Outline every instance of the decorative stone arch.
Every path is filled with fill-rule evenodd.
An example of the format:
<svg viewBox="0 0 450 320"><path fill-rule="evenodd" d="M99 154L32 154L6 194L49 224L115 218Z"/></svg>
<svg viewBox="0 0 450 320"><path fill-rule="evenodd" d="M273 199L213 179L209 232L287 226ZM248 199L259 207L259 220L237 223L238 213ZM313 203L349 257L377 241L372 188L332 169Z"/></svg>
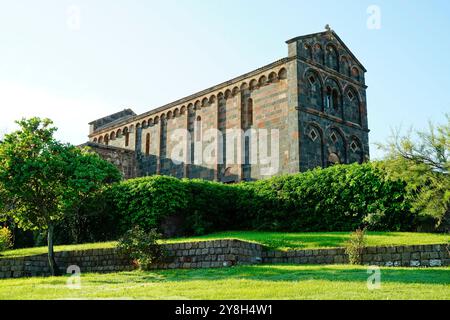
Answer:
<svg viewBox="0 0 450 320"><path fill-rule="evenodd" d="M313 61L319 64L324 64L324 54L323 49L320 43L315 43L313 47Z"/></svg>
<svg viewBox="0 0 450 320"><path fill-rule="evenodd" d="M116 139L116 134L114 131L110 133L110 140L112 141Z"/></svg>
<svg viewBox="0 0 450 320"><path fill-rule="evenodd" d="M167 113L167 119L172 119L173 114L172 110L169 110Z"/></svg>
<svg viewBox="0 0 450 320"><path fill-rule="evenodd" d="M96 138L94 138L93 141L95 143L97 143L98 139Z"/></svg>
<svg viewBox="0 0 450 320"><path fill-rule="evenodd" d="M267 77L264 75L263 75L259 78L258 83L259 84L257 85L262 86L266 85L267 81Z"/></svg>
<svg viewBox="0 0 450 320"><path fill-rule="evenodd" d="M325 143L324 138L324 131L318 123L312 121L307 123L303 132L304 139L303 140L304 148L308 150L309 153L307 159L307 168L312 169L324 166L324 147Z"/></svg>
<svg viewBox="0 0 450 320"><path fill-rule="evenodd" d="M98 139L98 143L101 144L103 144L104 140L103 136L100 136Z"/></svg>
<svg viewBox="0 0 450 320"><path fill-rule="evenodd" d="M183 115L186 113L186 106L183 105L180 110L180 114Z"/></svg>
<svg viewBox="0 0 450 320"><path fill-rule="evenodd" d="M307 107L310 107L319 111L324 111L324 89L323 80L319 72L309 67L303 74L303 80L306 91L306 99L305 103Z"/></svg>
<svg viewBox="0 0 450 320"><path fill-rule="evenodd" d="M328 131L328 135L326 138L328 150L328 154L335 153L339 158L341 163L347 163L347 140L344 133L341 128L335 126L331 126Z"/></svg>
<svg viewBox="0 0 450 320"><path fill-rule="evenodd" d="M252 79L250 82L249 86L251 91L252 90L259 88L258 87L258 81L256 79Z"/></svg>
<svg viewBox="0 0 450 320"><path fill-rule="evenodd" d="M337 49L335 45L329 42L326 46L326 56L325 54L326 60L326 65L330 68L338 72L339 72L339 54Z"/></svg>
<svg viewBox="0 0 450 320"><path fill-rule="evenodd" d="M174 116L174 118L176 118L180 116L180 110L177 108L176 107L173 114Z"/></svg>
<svg viewBox="0 0 450 320"><path fill-rule="evenodd" d="M355 80L359 82L361 81L361 73L360 69L356 66L352 66L351 69L351 77Z"/></svg>
<svg viewBox="0 0 450 320"><path fill-rule="evenodd" d="M283 80L287 79L287 72L286 68L282 67L284 68L281 68L278 72L278 78L279 80Z"/></svg>
<svg viewBox="0 0 450 320"><path fill-rule="evenodd" d="M356 88L351 85L346 85L343 96L344 105L345 119L354 123L361 125L362 121L361 114L361 103L362 99L360 94Z"/></svg>
<svg viewBox="0 0 450 320"><path fill-rule="evenodd" d="M196 100L194 104L194 109L196 110L200 110L201 108L201 104L200 100Z"/></svg>
<svg viewBox="0 0 450 320"><path fill-rule="evenodd" d="M230 89L228 89L226 90L224 95L225 99L229 99L232 95L232 93Z"/></svg>
<svg viewBox="0 0 450 320"><path fill-rule="evenodd" d="M159 123L160 117L159 116L155 116L154 121L153 119L153 124L156 125Z"/></svg>
<svg viewBox="0 0 450 320"><path fill-rule="evenodd" d="M209 102L208 98L204 97L206 98L203 98L201 104L202 108L208 107L209 106Z"/></svg>
<svg viewBox="0 0 450 320"><path fill-rule="evenodd" d="M346 56L341 56L340 61L340 72L346 76L349 77L351 77L351 72L350 61L348 57Z"/></svg>
<svg viewBox="0 0 450 320"><path fill-rule="evenodd" d="M164 113L163 112L160 116L160 119L161 123L165 121L167 119L167 115Z"/></svg>
<svg viewBox="0 0 450 320"><path fill-rule="evenodd" d="M143 120L141 126L142 124L142 128L146 128L147 126L147 121L145 120Z"/></svg>
<svg viewBox="0 0 450 320"><path fill-rule="evenodd" d="M354 135L352 135L349 140L348 151L349 149L349 163L356 163L354 162L360 163L360 164L364 162L364 150L363 145L358 137Z"/></svg>
<svg viewBox="0 0 450 320"><path fill-rule="evenodd" d="M108 134L107 133L104 137L104 144L107 145L109 144L109 141L110 139Z"/></svg>
<svg viewBox="0 0 450 320"><path fill-rule="evenodd" d="M232 91L232 96L235 96L240 92L239 87L235 86Z"/></svg>
<svg viewBox="0 0 450 320"><path fill-rule="evenodd" d="M247 90L248 90L248 84L245 82L243 82L240 86L240 90L243 92Z"/></svg>
<svg viewBox="0 0 450 320"><path fill-rule="evenodd" d="M268 82L270 83L274 83L278 81L278 77L276 72L271 72L268 77Z"/></svg>
<svg viewBox="0 0 450 320"><path fill-rule="evenodd" d="M216 101L216 96L214 95L212 95L210 96L208 101L210 105L214 104Z"/></svg>
<svg viewBox="0 0 450 320"><path fill-rule="evenodd" d="M303 55L306 59L313 60L313 50L311 46L311 45L306 43L303 47Z"/></svg>
<svg viewBox="0 0 450 320"><path fill-rule="evenodd" d="M136 123L135 125L136 131L140 128L141 128L141 123Z"/></svg>

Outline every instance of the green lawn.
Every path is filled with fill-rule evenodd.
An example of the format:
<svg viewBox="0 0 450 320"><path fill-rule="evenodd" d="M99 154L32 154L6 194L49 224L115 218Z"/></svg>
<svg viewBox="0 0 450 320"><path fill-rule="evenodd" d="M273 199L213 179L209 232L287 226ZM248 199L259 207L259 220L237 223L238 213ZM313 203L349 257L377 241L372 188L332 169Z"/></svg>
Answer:
<svg viewBox="0 0 450 320"><path fill-rule="evenodd" d="M350 234L349 232L332 232L310 233L293 233L238 231L240 232L228 232L216 233L204 236L173 239L162 241L166 243L171 243L193 241L202 241L224 239L237 239L259 243L274 248L283 250L298 249L311 249L337 247L342 247ZM393 245L408 245L427 244L450 243L450 234L413 233L393 232L369 232L367 238L367 244L370 246ZM115 242L74 245L56 246L55 251L78 250L106 248L111 248L115 246ZM7 251L2 253L2 257L14 257L27 256L46 253L47 251L46 247L38 247Z"/></svg>
<svg viewBox="0 0 450 320"><path fill-rule="evenodd" d="M228 232L216 233L209 235L197 237L173 239L167 242L179 242L201 240L237 239L255 242L262 244L275 249L287 250L294 249L315 249L322 248L343 247L345 242L349 239L350 232L331 232L309 233L291 233L269 232L255 232L250 231L246 232ZM438 244L444 243L450 243L450 234L413 233L407 232L369 232L367 238L367 246L398 245Z"/></svg>
<svg viewBox="0 0 450 320"><path fill-rule="evenodd" d="M147 272L140 271L106 274L86 274L81 276L81 289L71 289L66 286L67 277L53 278L37 278L0 280L0 299L195 299L342 299L450 299L450 268L429 268L425 269L407 268L381 268L381 288L377 290L369 290L367 286L367 268L360 266L321 266L261 265L259 266L246 266L218 269L170 270Z"/></svg>

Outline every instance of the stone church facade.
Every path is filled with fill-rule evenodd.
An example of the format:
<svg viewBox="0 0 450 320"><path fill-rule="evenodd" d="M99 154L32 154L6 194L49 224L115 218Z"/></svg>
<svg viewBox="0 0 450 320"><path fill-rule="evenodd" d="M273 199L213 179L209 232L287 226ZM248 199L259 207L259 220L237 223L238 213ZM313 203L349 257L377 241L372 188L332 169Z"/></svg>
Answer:
<svg viewBox="0 0 450 320"><path fill-rule="evenodd" d="M128 178L158 174L174 176L180 178L198 178L226 182L235 182L261 179L271 175L300 172L317 167L325 167L339 163L363 162L369 158L369 149L365 74L366 70L334 31L328 30L323 32L302 36L287 41L288 56L258 69L174 102L139 115L128 109L90 123L89 145L104 158L116 164ZM268 133L268 150L272 158L277 158L277 170L268 174L263 171L265 163L250 160L250 154L258 156L261 149L252 147L264 128ZM208 144L218 144L210 153L214 161L195 162L195 154L207 151ZM173 161L172 156L180 142L186 146L180 154L182 161ZM185 129L190 139L174 139L174 133ZM227 158L231 139L236 152L236 159ZM278 136L278 148L271 148L272 139L276 132ZM229 129L238 129L241 135L230 137Z"/></svg>

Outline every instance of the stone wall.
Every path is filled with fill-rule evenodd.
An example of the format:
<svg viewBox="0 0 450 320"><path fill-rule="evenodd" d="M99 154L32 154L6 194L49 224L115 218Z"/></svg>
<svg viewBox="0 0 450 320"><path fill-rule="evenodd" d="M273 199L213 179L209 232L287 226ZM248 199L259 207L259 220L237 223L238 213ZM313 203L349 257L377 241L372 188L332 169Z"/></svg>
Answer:
<svg viewBox="0 0 450 320"><path fill-rule="evenodd" d="M434 245L398 246L369 247L364 250L363 255L363 264L368 265L389 266L418 267L450 266L450 258L449 254L450 246L442 244ZM334 249L300 250L285 251L262 251L262 262L269 264L281 263L294 264L341 264L348 263L348 258L343 248L338 248Z"/></svg>
<svg viewBox="0 0 450 320"><path fill-rule="evenodd" d="M125 179L135 178L139 176L139 169L137 165L137 161L135 152L121 148L116 147L112 146L108 146L90 142L81 146L87 146L89 147L107 161L115 165L123 175Z"/></svg>
<svg viewBox="0 0 450 320"><path fill-rule="evenodd" d="M118 254L114 248L110 249L99 249L76 251L55 252L55 259L62 273L65 273L68 267L72 265L78 266L82 273L95 273L132 270L134 267L131 260ZM0 278L15 278L37 276L50 276L50 271L48 265L48 259L46 254L33 256L16 258L0 258Z"/></svg>
<svg viewBox="0 0 450 320"><path fill-rule="evenodd" d="M343 248L327 249L282 251L270 250L258 244L234 240L217 240L210 241L170 244L163 245L167 253L164 261L153 265L152 269L178 269L230 267L235 265L256 264L347 264L348 260ZM440 244L433 245L397 246L369 247L364 250L363 262L365 265L416 267L434 267L450 265L450 245ZM94 249L96 250L56 252L56 260L62 272L66 271L69 266L75 265L80 268L81 273L100 272L113 272L131 270L135 268L131 260L118 254L116 249ZM46 254L22 258L0 259L0 278L12 278L36 276L46 276L50 274Z"/></svg>

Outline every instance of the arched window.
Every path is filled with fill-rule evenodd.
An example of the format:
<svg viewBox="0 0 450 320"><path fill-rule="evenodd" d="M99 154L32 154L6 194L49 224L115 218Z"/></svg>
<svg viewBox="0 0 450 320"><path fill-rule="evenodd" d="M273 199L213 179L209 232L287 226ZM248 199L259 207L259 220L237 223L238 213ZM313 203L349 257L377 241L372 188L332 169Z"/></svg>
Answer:
<svg viewBox="0 0 450 320"><path fill-rule="evenodd" d="M253 124L253 98L252 100L251 98L247 100L247 106L242 109L242 128L245 129L246 129L252 126Z"/></svg>
<svg viewBox="0 0 450 320"><path fill-rule="evenodd" d="M360 81L360 73L358 68L354 67L351 70L351 74L352 78L356 80L356 81Z"/></svg>
<svg viewBox="0 0 450 320"><path fill-rule="evenodd" d="M337 71L339 71L339 64L338 55L337 51L334 46L328 44L326 52L327 56L326 62L327 60L327 66Z"/></svg>
<svg viewBox="0 0 450 320"><path fill-rule="evenodd" d="M94 138L93 141L95 143L97 143L97 138Z"/></svg>
<svg viewBox="0 0 450 320"><path fill-rule="evenodd" d="M98 142L100 144L104 143L103 142L103 137L101 137L103 136L99 137Z"/></svg>
<svg viewBox="0 0 450 320"><path fill-rule="evenodd" d="M147 157L150 153L150 133L147 133L146 136L145 151L145 155L147 155Z"/></svg>
<svg viewBox="0 0 450 320"><path fill-rule="evenodd" d="M105 135L104 141L105 145L108 145L109 143L109 136L107 135Z"/></svg>
<svg viewBox="0 0 450 320"><path fill-rule="evenodd" d="M196 119L195 127L195 131L196 141L201 141L202 137L202 127L201 118L199 115Z"/></svg>
<svg viewBox="0 0 450 320"><path fill-rule="evenodd" d="M125 137L125 147L128 147L129 145L129 132L127 128L125 128L123 132L123 133Z"/></svg>
<svg viewBox="0 0 450 320"><path fill-rule="evenodd" d="M326 82L326 104L327 112L328 112L333 115L339 117L343 117L341 105L342 103L341 95L341 91L339 86L337 82L333 79L328 79Z"/></svg>

